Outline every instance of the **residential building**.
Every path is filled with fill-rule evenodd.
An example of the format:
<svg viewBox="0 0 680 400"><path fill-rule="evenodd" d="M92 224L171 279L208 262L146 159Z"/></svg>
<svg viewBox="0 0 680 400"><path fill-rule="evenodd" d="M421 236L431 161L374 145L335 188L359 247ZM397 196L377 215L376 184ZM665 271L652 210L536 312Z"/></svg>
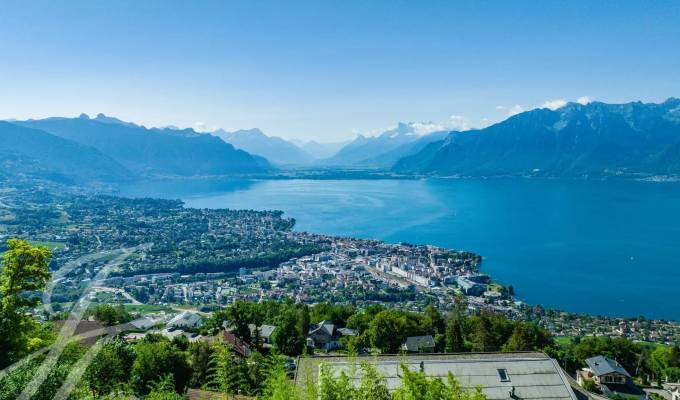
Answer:
<svg viewBox="0 0 680 400"><path fill-rule="evenodd" d="M434 352L435 348L435 343L434 338L430 335L425 335L423 336L418 336L408 337L405 342L402 346L403 350L413 353L429 353Z"/></svg>
<svg viewBox="0 0 680 400"><path fill-rule="evenodd" d="M457 379L463 387L471 390L479 386L488 400L527 399L550 399L573 400L577 399L566 375L555 360L542 353L536 352L523 352L521 353L479 353L433 354L376 355L352 357L354 358L321 356L299 358L295 379L296 384L302 387L308 384L317 384L321 365L327 366L335 377L343 372L347 373L354 385L358 387L361 378L360 374L351 374L353 370L360 370L361 363L367 363L375 367L385 379L389 391L393 391L401 385L402 377L401 368L424 372L427 376L440 378L446 380L450 372Z"/></svg>
<svg viewBox="0 0 680 400"><path fill-rule="evenodd" d="M188 311L184 311L174 317L165 325L169 328L189 328L200 327L202 324L202 319L200 315Z"/></svg>
<svg viewBox="0 0 680 400"><path fill-rule="evenodd" d="M583 368L577 372L577 381L582 387L587 380L592 380L604 394L609 396L617 394L628 396L636 396L644 398L644 392L635 386L632 381L632 377L618 361L604 356L599 355L591 358L586 359L587 368Z"/></svg>

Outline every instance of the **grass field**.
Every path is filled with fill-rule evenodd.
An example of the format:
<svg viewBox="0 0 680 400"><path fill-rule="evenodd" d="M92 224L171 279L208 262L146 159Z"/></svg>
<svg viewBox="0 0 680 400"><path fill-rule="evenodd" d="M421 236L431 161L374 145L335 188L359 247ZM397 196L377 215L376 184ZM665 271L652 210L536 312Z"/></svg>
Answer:
<svg viewBox="0 0 680 400"><path fill-rule="evenodd" d="M555 336L554 339L557 344L563 347L570 345L574 337L572 336Z"/></svg>
<svg viewBox="0 0 680 400"><path fill-rule="evenodd" d="M46 241L31 241L30 243L33 245L38 245L47 247L52 250L55 249L60 249L60 250L64 248L66 244L62 242Z"/></svg>
<svg viewBox="0 0 680 400"><path fill-rule="evenodd" d="M126 310L131 313L139 313L143 314L148 313L156 313L162 311L173 312L173 309L167 306L142 304L143 305L124 305Z"/></svg>

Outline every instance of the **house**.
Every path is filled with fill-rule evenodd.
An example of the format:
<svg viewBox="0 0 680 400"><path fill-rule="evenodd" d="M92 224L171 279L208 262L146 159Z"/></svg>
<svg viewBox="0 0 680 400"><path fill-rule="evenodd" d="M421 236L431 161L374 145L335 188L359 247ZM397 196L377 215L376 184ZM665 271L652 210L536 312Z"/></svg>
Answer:
<svg viewBox="0 0 680 400"><path fill-rule="evenodd" d="M224 330L223 335L223 342L229 344L234 352L242 357L247 357L251 354L251 350L247 343L246 343L241 339L232 333Z"/></svg>
<svg viewBox="0 0 680 400"><path fill-rule="evenodd" d="M427 377L440 378L446 381L450 373L457 378L462 386L469 389L479 386L488 400L532 399L577 400L576 395L571 387L567 376L555 360L540 352L523 352L519 353L478 353L432 354L376 355L357 356L350 358L345 357L325 356L299 357L294 381L300 388L310 384L318 384L321 366L326 367L334 377L345 371L352 384L356 387L361 383L361 374L352 374L351 371L356 370L364 363L371 365L384 377L388 390L393 391L402 385L401 365L414 371L423 371Z"/></svg>
<svg viewBox="0 0 680 400"><path fill-rule="evenodd" d="M339 348L340 346L339 340L341 336L340 332L337 331L334 324L328 321L322 321L317 324L310 325L307 342L311 347L320 348L327 350L333 350Z"/></svg>
<svg viewBox="0 0 680 400"><path fill-rule="evenodd" d="M406 341L402 346L403 350L413 353L427 353L434 352L435 346L434 338L430 335L425 335L423 336L419 336L407 337Z"/></svg>
<svg viewBox="0 0 680 400"><path fill-rule="evenodd" d="M268 348L272 347L272 335L277 326L271 325L262 325L258 327L259 340L262 346ZM255 331L256 327L254 324L249 324L248 326L250 330L253 341L258 336Z"/></svg>
<svg viewBox="0 0 680 400"><path fill-rule="evenodd" d="M150 329L155 326L164 322L164 320L162 317L154 316L144 316L130 322L131 325L138 329L146 330Z"/></svg>
<svg viewBox="0 0 680 400"><path fill-rule="evenodd" d="M189 328L200 327L202 324L202 318L198 314L187 311L184 311L172 318L166 325L169 328Z"/></svg>
<svg viewBox="0 0 680 400"><path fill-rule="evenodd" d="M345 336L357 336L357 331L350 328L336 328L332 322L326 321L322 321L317 324L311 324L307 338L307 345L311 347L324 349L328 351L337 349L341 347L340 339Z"/></svg>
<svg viewBox="0 0 680 400"><path fill-rule="evenodd" d="M597 384L626 384L627 381L631 379L630 374L615 360L602 356L597 356L585 360L588 367L584 369L595 382ZM584 377L589 376L580 374L579 377Z"/></svg>
<svg viewBox="0 0 680 400"><path fill-rule="evenodd" d="M586 380L592 380L603 393L608 396L612 396L618 394L629 396L638 396L644 399L644 392L638 388L633 384L631 376L619 362L610 358L601 355L586 359L587 368L584 368L577 372L577 381L579 385L583 386Z"/></svg>

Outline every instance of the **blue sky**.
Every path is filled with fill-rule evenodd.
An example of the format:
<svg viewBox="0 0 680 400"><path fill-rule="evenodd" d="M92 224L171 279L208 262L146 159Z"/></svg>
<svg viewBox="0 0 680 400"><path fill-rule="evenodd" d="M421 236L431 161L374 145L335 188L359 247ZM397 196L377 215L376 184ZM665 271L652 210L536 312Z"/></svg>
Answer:
<svg viewBox="0 0 680 400"><path fill-rule="evenodd" d="M0 12L0 118L26 118L101 112L148 125L200 126L233 129L259 127L271 135L326 141L349 139L359 132L374 133L403 121L433 121L436 126L455 127L482 126L505 118L512 110L529 109L553 100L574 100L585 97L608 102L661 101L670 96L680 96L680 3L676 1L458 1L320 1L298 2L276 1L109 1L2 1Z"/></svg>

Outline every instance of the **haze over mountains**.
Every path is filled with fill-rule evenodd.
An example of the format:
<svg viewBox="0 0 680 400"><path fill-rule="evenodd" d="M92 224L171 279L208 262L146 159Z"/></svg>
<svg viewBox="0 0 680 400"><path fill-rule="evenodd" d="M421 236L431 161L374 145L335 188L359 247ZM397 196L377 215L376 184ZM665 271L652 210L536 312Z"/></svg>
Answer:
<svg viewBox="0 0 680 400"><path fill-rule="evenodd" d="M380 168L390 168L398 159L412 154L418 151L431 142L442 139L449 132L439 132L423 136L418 134L413 124L399 123L396 128L388 130L377 136L373 137L360 135L354 140L343 147L333 156L322 161L322 164L330 166Z"/></svg>
<svg viewBox="0 0 680 400"><path fill-rule="evenodd" d="M93 148L49 134L43 131L0 121L0 177L8 178L22 174L45 178L52 180L70 183L74 181L101 180L111 181L123 179L131 174L128 170L110 157Z"/></svg>
<svg viewBox="0 0 680 400"><path fill-rule="evenodd" d="M235 148L244 150L250 153L264 157L272 163L280 165L297 165L310 163L314 158L311 154L305 151L296 145L281 138L273 136L266 136L260 129L254 128L255 129L240 130L232 132L228 132L222 129L212 132L212 134L219 137L228 143L232 144Z"/></svg>
<svg viewBox="0 0 680 400"><path fill-rule="evenodd" d="M425 135L418 134L415 124L403 123L377 136L360 136L348 143L295 142L268 136L258 129L229 132L219 130L210 134L197 132L191 129L149 128L100 114L94 119L82 114L79 118L50 118L38 120L0 122L0 175L25 174L65 181L95 180L112 181L142 177L266 174L278 168L375 169L409 175L456 176L563 176L574 177L680 175L680 99L672 98L660 104L646 103L609 104L593 102L586 105L572 103L555 110L544 108L525 112L483 129L460 132L436 132Z"/></svg>
<svg viewBox="0 0 680 400"><path fill-rule="evenodd" d="M149 129L99 114L94 120L83 114L78 118L48 118L40 120L14 121L0 127L4 135L20 135L21 139L5 146L4 153L30 161L34 165L41 165L49 171L55 158L52 152L37 152L31 149L29 143L35 143L39 131L41 137L71 151L60 151L62 163L74 165L74 169L64 171L68 177L75 178L91 177L104 179L115 178L128 178L142 176L180 176L217 175L266 172L272 168L267 160L235 148L217 137L198 133L190 129L179 130L167 129ZM83 168L75 168L83 157L92 160ZM33 128L16 132L13 127ZM35 171L37 167L29 169Z"/></svg>

